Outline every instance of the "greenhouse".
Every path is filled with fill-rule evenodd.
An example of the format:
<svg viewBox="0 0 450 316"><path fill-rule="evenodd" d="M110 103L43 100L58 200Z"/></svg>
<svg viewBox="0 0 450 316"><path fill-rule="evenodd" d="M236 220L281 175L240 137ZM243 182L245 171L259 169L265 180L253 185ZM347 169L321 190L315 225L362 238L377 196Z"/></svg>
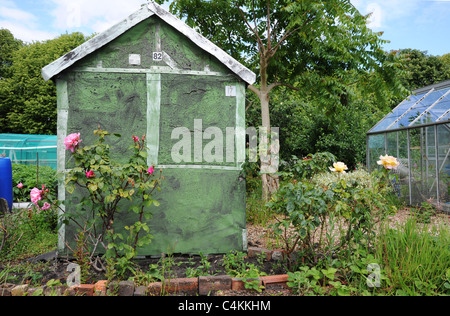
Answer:
<svg viewBox="0 0 450 316"><path fill-rule="evenodd" d="M13 163L28 165L50 166L56 170L57 164L57 136L39 135L4 134L0 134L0 156L9 157Z"/></svg>
<svg viewBox="0 0 450 316"><path fill-rule="evenodd" d="M400 163L399 167L394 172L398 175L397 192L409 205L420 205L424 202L431 203L439 209L450 212L449 189L450 163L450 80L441 83L415 90L412 95L399 104L395 109L386 116L367 133L367 165L370 171L376 169L380 155L388 155L397 157Z"/></svg>

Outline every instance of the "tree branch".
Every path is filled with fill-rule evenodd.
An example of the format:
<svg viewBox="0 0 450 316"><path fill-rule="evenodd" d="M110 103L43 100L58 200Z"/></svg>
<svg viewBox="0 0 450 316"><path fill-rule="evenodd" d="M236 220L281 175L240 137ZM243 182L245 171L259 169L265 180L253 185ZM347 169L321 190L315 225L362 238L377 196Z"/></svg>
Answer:
<svg viewBox="0 0 450 316"><path fill-rule="evenodd" d="M249 85L248 88L249 90L253 92L259 97L260 95L260 90L253 85Z"/></svg>
<svg viewBox="0 0 450 316"><path fill-rule="evenodd" d="M255 36L260 48L260 53L262 53L262 49L264 46L264 45L256 29L252 28L245 16L243 12L236 2L235 4L241 15L241 16L246 24Z"/></svg>
<svg viewBox="0 0 450 316"><path fill-rule="evenodd" d="M298 91L301 89L295 87L292 85L286 83L276 82L271 84L268 87L268 92L269 92L274 88L280 86L285 86L293 90Z"/></svg>

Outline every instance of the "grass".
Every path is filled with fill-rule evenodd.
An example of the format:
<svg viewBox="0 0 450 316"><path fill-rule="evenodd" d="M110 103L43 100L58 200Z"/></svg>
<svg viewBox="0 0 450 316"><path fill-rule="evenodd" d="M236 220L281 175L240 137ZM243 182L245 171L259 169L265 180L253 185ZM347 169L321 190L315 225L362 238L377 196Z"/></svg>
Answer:
<svg viewBox="0 0 450 316"><path fill-rule="evenodd" d="M450 274L450 229L442 224L438 226L423 225L418 223L415 217L411 217L404 223L397 223L396 228L391 228L386 224L382 226L377 241L375 255L384 268L388 288L393 294L408 295L436 295L448 291L447 285L449 281L448 277Z"/></svg>
<svg viewBox="0 0 450 316"><path fill-rule="evenodd" d="M55 250L58 239L56 229L56 216L52 211L48 211L37 213L33 213L26 209L22 209L6 215L0 218L0 262L18 261L29 258Z"/></svg>

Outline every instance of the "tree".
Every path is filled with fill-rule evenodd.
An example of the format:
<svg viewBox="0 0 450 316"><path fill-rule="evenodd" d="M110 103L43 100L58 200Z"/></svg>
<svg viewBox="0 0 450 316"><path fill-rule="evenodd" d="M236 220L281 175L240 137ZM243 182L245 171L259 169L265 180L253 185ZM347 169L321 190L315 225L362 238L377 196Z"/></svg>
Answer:
<svg viewBox="0 0 450 316"><path fill-rule="evenodd" d="M0 132L26 134L56 134L57 111L56 88L52 81L45 82L41 74L42 68L65 54L83 43L86 39L82 33L64 34L53 40L28 44L12 53L11 64L8 69L10 77L0 80Z"/></svg>
<svg viewBox="0 0 450 316"><path fill-rule="evenodd" d="M430 55L425 51L420 51L416 49L403 49L399 52L407 56L408 60L406 64L406 69L407 71L401 78L405 86L411 90L413 90L450 79L450 61L446 63L450 58L445 55L441 57Z"/></svg>
<svg viewBox="0 0 450 316"><path fill-rule="evenodd" d="M438 57L444 64L447 68L447 69L450 73L450 53L446 53L448 54L443 55L439 57Z"/></svg>
<svg viewBox="0 0 450 316"><path fill-rule="evenodd" d="M0 79L7 77L9 77L8 70L11 65L12 65L12 61L13 53L24 45L22 41L15 39L13 35L9 30L5 29L0 29Z"/></svg>
<svg viewBox="0 0 450 316"><path fill-rule="evenodd" d="M271 126L270 111L270 97L274 88L284 86L306 95L312 95L330 114L339 106L345 106L350 86L357 84L362 85L372 93L379 91L388 92L375 94L380 98L390 97L392 92L402 93L406 91L393 74L399 69L398 54L383 52L382 45L386 42L380 38L381 33L373 33L367 26L367 16L362 16L348 0L306 0L300 1L274 0L220 0L216 1L198 0L176 0L171 3L171 11L217 44L251 69L257 69L259 84L247 87L257 96L260 105L262 126L269 130ZM275 176L262 174L263 198L267 200L277 187L277 180Z"/></svg>

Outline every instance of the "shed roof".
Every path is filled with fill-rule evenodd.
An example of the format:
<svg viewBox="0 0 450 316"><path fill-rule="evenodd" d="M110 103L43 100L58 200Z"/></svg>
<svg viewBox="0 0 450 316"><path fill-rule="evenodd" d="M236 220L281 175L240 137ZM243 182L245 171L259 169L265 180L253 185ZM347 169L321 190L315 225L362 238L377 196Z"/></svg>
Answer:
<svg viewBox="0 0 450 316"><path fill-rule="evenodd" d="M183 22L154 2L150 3L109 29L86 42L42 69L42 76L47 81L53 78L80 60L109 43L136 25L154 15L157 16L184 35L199 47L215 57L235 74L248 84L253 84L256 80L256 75L217 46L188 26Z"/></svg>

